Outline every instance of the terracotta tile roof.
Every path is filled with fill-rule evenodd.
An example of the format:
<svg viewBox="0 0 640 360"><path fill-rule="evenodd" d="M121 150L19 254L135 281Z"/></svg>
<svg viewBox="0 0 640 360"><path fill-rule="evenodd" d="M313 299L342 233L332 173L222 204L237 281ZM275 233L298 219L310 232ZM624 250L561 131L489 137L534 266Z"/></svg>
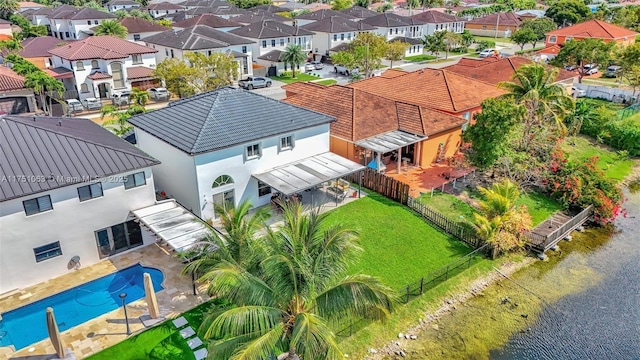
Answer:
<svg viewBox="0 0 640 360"><path fill-rule="evenodd" d="M129 34L143 33L148 32L159 32L169 30L170 28L160 25L154 22L149 21L141 18L133 17L125 17L118 22L127 29Z"/></svg>
<svg viewBox="0 0 640 360"><path fill-rule="evenodd" d="M8 91L22 89L24 88L24 78L16 73L12 70L4 66L0 65L0 91Z"/></svg>
<svg viewBox="0 0 640 360"><path fill-rule="evenodd" d="M53 49L59 46L72 42L72 40L63 40L56 38L52 36L44 36L38 37L29 38L21 42L23 48L18 54L24 58L50 57L49 50Z"/></svg>
<svg viewBox="0 0 640 360"><path fill-rule="evenodd" d="M64 59L74 61L79 60L102 59L108 60L111 59L119 59L126 58L133 54L143 54L156 53L157 50L141 45L112 36L92 36L85 39L71 43L67 45L55 48L49 51L49 53Z"/></svg>
<svg viewBox="0 0 640 360"><path fill-rule="evenodd" d="M152 78L153 76L153 69L147 67L141 66L133 66L135 67L130 67L126 69L127 73L127 78L130 80L140 79L147 78Z"/></svg>
<svg viewBox="0 0 640 360"><path fill-rule="evenodd" d="M380 75L381 77L388 78L394 78L400 76L406 75L406 72L402 70L390 69L388 69Z"/></svg>
<svg viewBox="0 0 640 360"><path fill-rule="evenodd" d="M199 16L173 23L172 25L173 27L184 28L197 25L205 25L214 28L237 27L243 26L240 23L232 20L228 20L215 15L209 14L204 14Z"/></svg>
<svg viewBox="0 0 640 360"><path fill-rule="evenodd" d="M482 17L471 20L466 23L471 24L490 25L495 26L497 22L501 26L511 26L518 27L523 23L519 16L511 12L507 13L492 14ZM498 22L498 16L500 17Z"/></svg>
<svg viewBox="0 0 640 360"><path fill-rule="evenodd" d="M255 39L280 38L290 36L306 36L313 35L313 32L297 27L291 26L274 21L264 21L255 23L236 29L230 31L228 32L242 37Z"/></svg>
<svg viewBox="0 0 640 360"><path fill-rule="evenodd" d="M570 36L577 38L588 38L611 39L619 39L627 37L634 37L638 35L638 33L631 30L596 19L592 19L587 21L570 26L555 30L546 33L547 36L551 35Z"/></svg>
<svg viewBox="0 0 640 360"><path fill-rule="evenodd" d="M562 47L556 44L554 44L546 47L537 51L536 50L536 54L540 54L557 55L561 49Z"/></svg>
<svg viewBox="0 0 640 360"><path fill-rule="evenodd" d="M353 142L396 130L400 130L415 134L426 135L433 135L453 128L460 127L466 120L462 118L416 105L393 100L388 98L345 86L337 85L326 86L310 83L294 83L282 87L289 93L295 93L283 101L305 108L336 117L337 121L330 125L331 135ZM329 102L333 106L326 106Z"/></svg>
<svg viewBox="0 0 640 360"><path fill-rule="evenodd" d="M108 79L113 77L110 74L99 71L89 75L88 78L93 80Z"/></svg>
<svg viewBox="0 0 640 360"><path fill-rule="evenodd" d="M524 57L516 56L498 59L493 57L482 59L467 59L456 64L442 68L448 71L496 85L500 82L505 81L511 81L516 69L525 64L531 64L534 62ZM561 68L555 81L562 81L576 76L577 75Z"/></svg>
<svg viewBox="0 0 640 360"><path fill-rule="evenodd" d="M6 40L10 40L14 38L10 35L4 34L0 34L0 41Z"/></svg>
<svg viewBox="0 0 640 360"><path fill-rule="evenodd" d="M22 8L26 8L30 7L39 8L46 7L46 5L41 4L30 1L21 1L23 2L18 2L19 7Z"/></svg>
<svg viewBox="0 0 640 360"><path fill-rule="evenodd" d="M461 113L480 106L481 102L487 98L500 96L505 93L491 84L473 79L443 69L424 69L391 78L383 77L375 77L352 83L348 86L400 101L415 104L450 113Z"/></svg>

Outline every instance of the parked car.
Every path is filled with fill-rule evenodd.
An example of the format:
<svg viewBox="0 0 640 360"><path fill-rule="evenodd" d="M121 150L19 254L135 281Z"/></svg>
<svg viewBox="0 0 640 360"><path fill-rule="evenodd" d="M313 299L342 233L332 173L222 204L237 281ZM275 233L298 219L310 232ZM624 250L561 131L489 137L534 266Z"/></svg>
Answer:
<svg viewBox="0 0 640 360"><path fill-rule="evenodd" d="M497 49L491 48L487 49L485 49L480 52L479 54L479 58L485 58L490 56L497 55L498 53Z"/></svg>
<svg viewBox="0 0 640 360"><path fill-rule="evenodd" d="M573 71L577 69L577 66L573 65L568 65L564 66L564 69L568 71Z"/></svg>
<svg viewBox="0 0 640 360"><path fill-rule="evenodd" d="M249 90L256 88L268 87L272 86L272 81L270 78L266 77L249 77L247 78L239 81L238 84L240 87Z"/></svg>
<svg viewBox="0 0 640 360"><path fill-rule="evenodd" d="M324 68L324 64L322 62L318 61L314 61L310 63L314 66L314 67L316 70L320 70Z"/></svg>
<svg viewBox="0 0 640 360"><path fill-rule="evenodd" d="M148 90L149 95L150 99L158 101L165 101L169 100L170 96L170 94L166 88L160 87L156 87L158 88L152 88Z"/></svg>
<svg viewBox="0 0 640 360"><path fill-rule="evenodd" d="M99 100L95 98L91 97L92 98L88 98L81 100L82 104L86 110L102 109L102 102Z"/></svg>
<svg viewBox="0 0 640 360"><path fill-rule="evenodd" d="M131 92L129 91L123 91L121 92L116 92L111 95L113 104L117 106L124 105L128 105L130 102L130 98Z"/></svg>
<svg viewBox="0 0 640 360"><path fill-rule="evenodd" d="M597 65L593 64L587 64L583 66L585 76L586 75L592 75L598 73L599 69L598 69Z"/></svg>
<svg viewBox="0 0 640 360"><path fill-rule="evenodd" d="M315 70L315 66L311 63L306 63L304 67L306 73L307 72L313 71Z"/></svg>
<svg viewBox="0 0 640 360"><path fill-rule="evenodd" d="M571 90L571 94L574 98L585 97L586 95L586 91L584 90L579 89L575 87L572 87Z"/></svg>
<svg viewBox="0 0 640 360"><path fill-rule="evenodd" d="M83 111L84 109L81 103L81 102L76 99L69 99L65 101L68 107L68 112L70 113L74 113Z"/></svg>
<svg viewBox="0 0 640 360"><path fill-rule="evenodd" d="M613 65L609 67L608 66L603 75L606 77L613 78L617 77L620 73L622 69L622 67L621 66Z"/></svg>
<svg viewBox="0 0 640 360"><path fill-rule="evenodd" d="M359 69L357 67L352 69L350 69L343 65L335 65L334 68L335 73L341 74L346 76L350 76L350 74L357 74L359 73Z"/></svg>

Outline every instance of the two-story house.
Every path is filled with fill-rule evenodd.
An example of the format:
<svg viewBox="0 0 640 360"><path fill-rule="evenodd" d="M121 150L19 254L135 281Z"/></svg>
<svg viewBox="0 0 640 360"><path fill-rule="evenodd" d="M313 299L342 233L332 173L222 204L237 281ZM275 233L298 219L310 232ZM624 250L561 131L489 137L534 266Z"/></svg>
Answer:
<svg viewBox="0 0 640 360"><path fill-rule="evenodd" d="M30 286L73 271L79 267L91 265L111 256L139 246L155 243L155 237L142 229L129 213L134 210L155 204L154 182L151 169L158 161L90 120L77 118L20 116L5 115L0 121L0 147L2 155L0 174L0 225L1 231L0 244L0 294Z"/></svg>
<svg viewBox="0 0 640 360"><path fill-rule="evenodd" d="M212 14L226 19L230 19L237 16L245 14L249 11L241 9L234 5L226 2L222 2L215 5L211 7L202 7L194 8L189 10L185 10L185 18L190 18L199 16L205 14Z"/></svg>
<svg viewBox="0 0 640 360"><path fill-rule="evenodd" d="M182 29L198 25L202 25L210 27L225 32L236 29L242 26L242 24L235 21L222 18L215 15L209 14L204 14L199 16L173 23L172 26L175 29Z"/></svg>
<svg viewBox="0 0 640 360"><path fill-rule="evenodd" d="M470 20L466 22L465 27L472 34L480 36L503 37L508 37L515 31L519 29L523 22L519 15L512 12L507 12L505 13L501 13L491 14Z"/></svg>
<svg viewBox="0 0 640 360"><path fill-rule="evenodd" d="M357 21L357 19L347 14L337 11L330 9L323 9L319 10L313 11L312 12L299 15L294 18L295 22L294 26L303 26L329 17L338 16L348 20Z"/></svg>
<svg viewBox="0 0 640 360"><path fill-rule="evenodd" d="M233 34L228 32L221 31L205 25L195 25L179 30L169 30L144 39L145 43L150 47L157 50L156 57L156 61L159 63L168 58L173 58L184 59L184 53L201 53L205 55L210 55L214 53L225 53L233 55L238 64L238 78L253 74L251 63L253 41Z"/></svg>
<svg viewBox="0 0 640 360"><path fill-rule="evenodd" d="M153 168L158 189L169 195L201 217L207 219L215 218L214 205L236 205L247 199L255 207L269 204L273 191L288 195L302 192L326 181L360 170L362 166L329 152L329 126L336 118L278 101L253 92L235 88L226 87L170 103L167 107L150 112L133 116L129 121L134 126L137 143L140 149L159 159L163 163Z"/></svg>
<svg viewBox="0 0 640 360"><path fill-rule="evenodd" d="M129 10L142 7L140 3L132 0L111 0L104 4L104 5L110 13L113 13L119 10Z"/></svg>
<svg viewBox="0 0 640 360"><path fill-rule="evenodd" d="M65 40L65 41L49 36L43 36L39 37L33 37L25 39L21 42L22 48L18 54L26 60L32 63L42 70L54 67L51 60L51 55L48 51L59 46L65 45L73 40Z"/></svg>
<svg viewBox="0 0 640 360"><path fill-rule="evenodd" d="M272 21L264 21L246 26L230 31L230 33L252 40L252 54L254 62L261 56L272 51L284 51L289 44L294 44L299 45L304 52L309 53L312 51L312 40L313 32L303 29L299 27L295 27Z"/></svg>
<svg viewBox="0 0 640 360"><path fill-rule="evenodd" d="M313 48L313 53L315 57L329 55L329 51L338 45L350 43L356 36L359 32L367 32L376 30L376 27L372 26L360 21L353 21L341 16L331 16L302 26L303 29L313 32L312 40Z"/></svg>
<svg viewBox="0 0 640 360"><path fill-rule="evenodd" d="M73 7L69 8L66 7L62 9L56 8L49 16L51 34L55 37L61 39L83 39L93 34L92 28L98 25L105 20L117 19L112 14L91 8L77 8Z"/></svg>
<svg viewBox="0 0 640 360"><path fill-rule="evenodd" d="M162 2L158 3L150 4L144 9L153 17L157 19L157 18L161 18L169 14L173 14L184 10L183 6L177 4L166 2Z"/></svg>
<svg viewBox="0 0 640 360"><path fill-rule="evenodd" d="M118 22L127 29L127 33L126 40L131 41L139 42L143 39L150 36L160 33L164 31L170 30L170 28L161 25L155 22L149 21L141 18L135 17L124 17Z"/></svg>
<svg viewBox="0 0 640 360"><path fill-rule="evenodd" d="M377 28L375 32L386 37L387 41L397 37L409 37L409 27L411 26L408 18L391 13L382 13L382 14L364 19L363 18L362 22Z"/></svg>
<svg viewBox="0 0 640 360"><path fill-rule="evenodd" d="M232 18L233 21L239 23L243 25L247 25L259 22L266 21L274 21L293 26L295 21L294 19L289 18L273 13L268 12L263 10L256 10L258 11L252 9L252 11Z"/></svg>
<svg viewBox="0 0 640 360"><path fill-rule="evenodd" d="M49 50L52 57L53 66L65 68L73 72L73 78L63 80L66 90L76 90L80 99L91 97L100 98L110 98L114 92L130 90L140 84L152 79L152 72L156 65L155 54L158 50L111 36L93 36L88 38Z"/></svg>
<svg viewBox="0 0 640 360"><path fill-rule="evenodd" d="M412 19L418 20L423 22L423 35L432 35L437 31L447 31L455 33L463 33L465 26L465 19L435 10L428 10L411 16Z"/></svg>

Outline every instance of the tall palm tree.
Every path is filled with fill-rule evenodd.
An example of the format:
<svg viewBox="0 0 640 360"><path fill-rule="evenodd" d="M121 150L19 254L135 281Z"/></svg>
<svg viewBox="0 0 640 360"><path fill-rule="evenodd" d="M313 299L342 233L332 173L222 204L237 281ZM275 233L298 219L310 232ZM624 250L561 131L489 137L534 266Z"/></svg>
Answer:
<svg viewBox="0 0 640 360"><path fill-rule="evenodd" d="M33 89L35 94L39 95L40 100L40 104L45 111L46 109L50 116L52 116L51 105L50 103L47 109L46 98L46 94L49 93L49 99L51 100L54 94L59 95L65 91L64 85L59 81L41 71L35 71L25 76L25 87Z"/></svg>
<svg viewBox="0 0 640 360"><path fill-rule="evenodd" d="M5 19L9 19L10 16L15 13L20 9L18 0L3 0L1 1L0 2L0 18Z"/></svg>
<svg viewBox="0 0 640 360"><path fill-rule="evenodd" d="M327 324L329 320L351 316L360 316L375 319L386 319L393 307L394 292L374 278L364 275L345 275L347 267L361 250L357 243L357 233L339 224L328 224L326 214L311 213L305 215L299 203L283 204L284 223L277 231L266 229L261 258L257 262L257 267L251 271L241 264L222 259L200 278L209 283L208 295L230 299L237 306L224 311L208 316L202 324L206 338L214 339L210 351L214 357L225 359L267 359L271 354L285 353L287 359L343 359L344 355L339 349L335 335Z"/></svg>
<svg viewBox="0 0 640 360"><path fill-rule="evenodd" d="M306 54L302 49L300 45L294 44L289 44L285 50L282 56L282 61L286 64L290 64L292 69L292 77L295 78L296 76L296 67L298 65L306 60Z"/></svg>
<svg viewBox="0 0 640 360"><path fill-rule="evenodd" d="M514 73L512 82L500 82L497 86L508 91L504 96L512 99L526 110L523 133L522 144L524 148L528 148L531 140L531 133L534 127L548 125L553 127L563 135L567 132L563 120L566 115L574 106L573 99L569 96L561 85L554 83L558 73L558 69L552 68L548 69L544 66L539 64L527 64L519 67Z"/></svg>
<svg viewBox="0 0 640 360"><path fill-rule="evenodd" d="M118 136L121 136L125 134L133 128L128 122L128 120L131 116L145 111L144 107L133 105L123 112L118 107L111 105L102 107L101 112L101 121L106 117L110 117L111 118L103 122L102 126L108 129Z"/></svg>
<svg viewBox="0 0 640 360"><path fill-rule="evenodd" d="M116 20L105 20L95 28L94 33L96 35L109 35L121 38L125 38L128 32L127 28L122 25Z"/></svg>

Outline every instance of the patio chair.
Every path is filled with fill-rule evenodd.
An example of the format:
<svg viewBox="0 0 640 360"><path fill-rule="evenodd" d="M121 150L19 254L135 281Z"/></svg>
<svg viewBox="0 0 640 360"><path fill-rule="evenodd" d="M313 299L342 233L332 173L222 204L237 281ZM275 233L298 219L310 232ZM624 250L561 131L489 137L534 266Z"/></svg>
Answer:
<svg viewBox="0 0 640 360"><path fill-rule="evenodd" d="M205 359L208 355L208 352L206 348L203 348L198 350L193 353L196 360L201 360Z"/></svg>

